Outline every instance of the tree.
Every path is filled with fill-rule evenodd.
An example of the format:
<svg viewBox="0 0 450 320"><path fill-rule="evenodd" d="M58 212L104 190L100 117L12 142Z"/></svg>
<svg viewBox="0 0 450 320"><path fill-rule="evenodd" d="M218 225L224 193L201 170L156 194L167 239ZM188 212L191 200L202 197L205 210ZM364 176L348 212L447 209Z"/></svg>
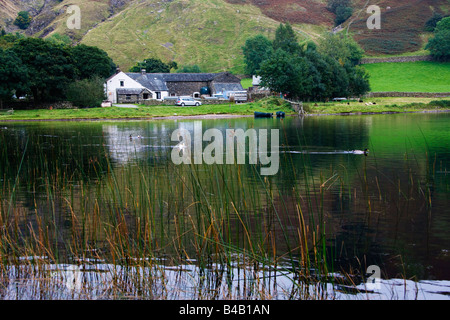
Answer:
<svg viewBox="0 0 450 320"><path fill-rule="evenodd" d="M309 67L306 58L295 55L293 56L281 49L278 49L272 56L272 57L262 63L259 74L261 77L261 86L269 88L274 92L278 92L292 98L297 98L306 96L310 93L312 80L308 72Z"/></svg>
<svg viewBox="0 0 450 320"><path fill-rule="evenodd" d="M112 60L105 51L96 47L80 44L70 49L70 51L74 62L74 65L77 71L77 75L79 79L86 79L91 78L96 76L104 78L107 78L113 74L116 70L116 66Z"/></svg>
<svg viewBox="0 0 450 320"><path fill-rule="evenodd" d="M328 66L328 72L324 73L326 77L323 76L322 80L325 85L327 90L326 95L327 98L340 97L345 97L348 95L349 79L348 74L344 66L337 60L330 56L324 55L323 57L326 62Z"/></svg>
<svg viewBox="0 0 450 320"><path fill-rule="evenodd" d="M94 78L78 80L69 84L66 90L66 95L68 100L72 102L75 106L82 107L100 107L102 102L105 98L104 87L104 78L97 76L92 77Z"/></svg>
<svg viewBox="0 0 450 320"><path fill-rule="evenodd" d="M443 19L443 16L440 14L436 12L434 12L432 17L425 23L425 31L433 32L435 30L437 23Z"/></svg>
<svg viewBox="0 0 450 320"><path fill-rule="evenodd" d="M133 72L141 72L142 69L144 69L149 73L170 73L171 68L177 66L175 62L171 62L166 64L159 59L152 58L148 58L141 62L139 62L128 71Z"/></svg>
<svg viewBox="0 0 450 320"><path fill-rule="evenodd" d="M294 31L288 22L286 25L280 24L276 31L275 36L273 43L273 47L274 51L281 49L290 54L302 54L302 47L299 45L297 37Z"/></svg>
<svg viewBox="0 0 450 320"><path fill-rule="evenodd" d="M323 54L332 57L343 65L344 65L348 62L353 65L357 65L363 56L364 51L361 48L351 37L343 34L335 34L329 33L319 41L318 47L318 51Z"/></svg>
<svg viewBox="0 0 450 320"><path fill-rule="evenodd" d="M351 1L349 0L328 0L327 7L328 10L334 13L336 13L337 9L340 7L351 7Z"/></svg>
<svg viewBox="0 0 450 320"><path fill-rule="evenodd" d="M310 68L310 72L313 81L311 91L311 98L315 100L323 100L331 96L331 70L326 60L315 48L315 44L308 44L307 49L305 53L305 57L309 62Z"/></svg>
<svg viewBox="0 0 450 320"><path fill-rule="evenodd" d="M450 30L450 17L445 17L447 18L444 18L438 22L437 22L435 30L435 32L438 32L446 30Z"/></svg>
<svg viewBox="0 0 450 320"><path fill-rule="evenodd" d="M0 47L0 108L4 107L3 106L3 100L9 100L15 94L20 95L27 90L27 83L28 73L26 68L14 52L10 50L3 51Z"/></svg>
<svg viewBox="0 0 450 320"><path fill-rule="evenodd" d="M351 17L353 13L353 9L354 8L350 7L339 6L336 10L335 25L337 26L341 24Z"/></svg>
<svg viewBox="0 0 450 320"><path fill-rule="evenodd" d="M335 20L335 25L339 25L347 20L353 13L353 9L351 5L351 1L349 0L329 0L327 6L328 10L332 12L336 15Z"/></svg>
<svg viewBox="0 0 450 320"><path fill-rule="evenodd" d="M182 68L177 70L177 73L200 73L202 72L199 66L197 65L186 65L188 66L183 66Z"/></svg>
<svg viewBox="0 0 450 320"><path fill-rule="evenodd" d="M18 14L18 15L14 22L14 25L18 26L21 29L27 29L30 24L32 20L32 18L29 13L28 11L20 11Z"/></svg>
<svg viewBox="0 0 450 320"><path fill-rule="evenodd" d="M435 32L434 38L431 38L425 48L425 49L429 50L433 58L438 61L450 61L450 30L445 30Z"/></svg>
<svg viewBox="0 0 450 320"><path fill-rule="evenodd" d="M55 33L50 36L51 37L46 38L46 40L51 42L54 44L66 45L70 45L72 42L72 41L69 36L63 34L62 36L60 33Z"/></svg>
<svg viewBox="0 0 450 320"><path fill-rule="evenodd" d="M242 48L244 56L244 61L246 65L245 70L246 74L253 75L257 75L260 68L262 62L270 58L273 53L272 43L269 39L262 35L258 35L254 37L247 39L245 44Z"/></svg>
<svg viewBox="0 0 450 320"><path fill-rule="evenodd" d="M23 64L28 70L28 84L35 102L52 101L58 100L64 98L64 90L69 83L75 79L75 71L74 62L68 49L61 46L53 44L40 38L24 38L15 43L11 49L21 60Z"/></svg>
<svg viewBox="0 0 450 320"><path fill-rule="evenodd" d="M22 34L18 33L13 34L11 33L6 33L0 37L0 48L7 49L8 49L14 46L14 43L18 40L24 38L24 37Z"/></svg>
<svg viewBox="0 0 450 320"><path fill-rule="evenodd" d="M360 97L365 94L370 90L369 74L363 67L359 66L354 67L350 66L347 71L348 76L349 80L348 94L352 96L358 96Z"/></svg>

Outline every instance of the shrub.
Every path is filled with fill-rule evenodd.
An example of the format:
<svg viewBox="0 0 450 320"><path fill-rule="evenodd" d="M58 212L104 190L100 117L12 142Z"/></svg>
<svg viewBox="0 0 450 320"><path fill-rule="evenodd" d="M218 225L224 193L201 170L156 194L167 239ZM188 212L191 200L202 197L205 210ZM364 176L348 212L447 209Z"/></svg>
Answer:
<svg viewBox="0 0 450 320"><path fill-rule="evenodd" d="M426 47L430 52L434 59L438 61L450 61L450 29L445 29L440 31L436 32L434 37L430 39Z"/></svg>
<svg viewBox="0 0 450 320"><path fill-rule="evenodd" d="M437 23L444 17L440 14L435 12L431 18L425 23L425 31L433 32L435 30Z"/></svg>
<svg viewBox="0 0 450 320"><path fill-rule="evenodd" d="M339 25L346 21L349 17L350 18L353 13L353 9L351 7L347 7L339 6L336 11L335 25Z"/></svg>
<svg viewBox="0 0 450 320"><path fill-rule="evenodd" d="M95 78L79 80L72 83L68 86L66 94L68 100L72 102L75 106L82 107L100 107L102 102L105 98L103 84L103 79L99 77L93 77Z"/></svg>
<svg viewBox="0 0 450 320"><path fill-rule="evenodd" d="M14 25L18 26L21 29L27 29L30 24L32 20L32 18L28 12L26 11L20 11L18 14L18 15L14 22Z"/></svg>
<svg viewBox="0 0 450 320"><path fill-rule="evenodd" d="M450 107L450 100L434 100L430 102L429 101L429 105L441 108L446 108Z"/></svg>

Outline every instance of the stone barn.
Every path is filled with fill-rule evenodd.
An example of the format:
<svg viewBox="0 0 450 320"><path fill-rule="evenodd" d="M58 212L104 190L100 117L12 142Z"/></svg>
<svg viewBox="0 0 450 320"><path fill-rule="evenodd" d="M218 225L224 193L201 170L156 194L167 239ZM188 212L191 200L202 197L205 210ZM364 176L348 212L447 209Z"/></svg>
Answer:
<svg viewBox="0 0 450 320"><path fill-rule="evenodd" d="M190 96L201 95L202 89L207 88L210 93L210 95L224 93L228 90L235 91L241 91L243 90L240 79L228 72L221 73L181 73L165 74L164 77L170 96Z"/></svg>

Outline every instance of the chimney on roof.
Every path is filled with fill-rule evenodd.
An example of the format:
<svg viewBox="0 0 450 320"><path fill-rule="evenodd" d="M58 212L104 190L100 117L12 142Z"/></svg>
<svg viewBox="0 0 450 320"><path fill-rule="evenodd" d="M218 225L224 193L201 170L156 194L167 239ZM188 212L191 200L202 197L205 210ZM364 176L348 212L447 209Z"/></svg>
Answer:
<svg viewBox="0 0 450 320"><path fill-rule="evenodd" d="M120 67L118 65L116 68L116 74L120 73L121 71Z"/></svg>
<svg viewBox="0 0 450 320"><path fill-rule="evenodd" d="M146 69L141 69L141 73L142 75L146 74Z"/></svg>

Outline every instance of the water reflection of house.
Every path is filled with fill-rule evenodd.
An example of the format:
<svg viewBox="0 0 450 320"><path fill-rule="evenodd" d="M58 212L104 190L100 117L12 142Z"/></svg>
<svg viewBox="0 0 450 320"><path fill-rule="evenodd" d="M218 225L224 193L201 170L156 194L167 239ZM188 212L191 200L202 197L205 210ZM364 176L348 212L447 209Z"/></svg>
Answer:
<svg viewBox="0 0 450 320"><path fill-rule="evenodd" d="M229 96L233 92L240 92L244 91L239 78L227 72L217 73L147 73L144 69L139 73L127 73L119 71L113 76L106 80L105 87L107 96L107 100L113 103L141 103L147 100L162 100L166 97L189 96L200 98L201 95L210 96L219 94L225 96Z"/></svg>
<svg viewBox="0 0 450 320"><path fill-rule="evenodd" d="M138 160L148 160L151 158L167 159L168 153L171 149L170 133L169 128L163 124L149 128L145 128L137 126L128 127L128 126L121 127L117 125L109 125L104 124L102 128L106 146L110 157L113 162L125 164L126 163Z"/></svg>

